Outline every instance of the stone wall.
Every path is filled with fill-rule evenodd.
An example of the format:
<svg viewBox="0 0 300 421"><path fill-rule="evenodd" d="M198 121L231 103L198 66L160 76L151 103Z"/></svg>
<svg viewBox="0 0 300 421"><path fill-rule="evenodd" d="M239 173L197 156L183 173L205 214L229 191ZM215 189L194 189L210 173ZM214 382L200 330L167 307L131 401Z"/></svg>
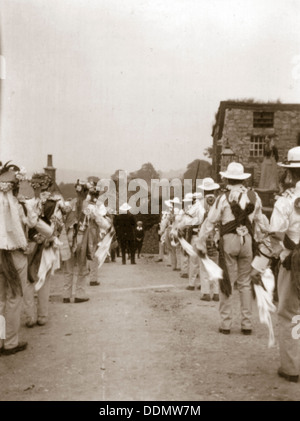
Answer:
<svg viewBox="0 0 300 421"><path fill-rule="evenodd" d="M261 165L263 158L258 158L250 157L250 144L252 135L260 135L262 136L276 134L278 137L276 144L279 155L279 161L284 160L289 149L297 145L297 141L300 131L300 112L296 110L282 111L274 111L274 128L253 128L253 110L232 108L226 110L223 132L223 137L228 139L231 148L235 154L239 162L243 164L245 168L249 169L253 168L254 181L254 185L257 186L259 182ZM227 168L221 163L221 171Z"/></svg>

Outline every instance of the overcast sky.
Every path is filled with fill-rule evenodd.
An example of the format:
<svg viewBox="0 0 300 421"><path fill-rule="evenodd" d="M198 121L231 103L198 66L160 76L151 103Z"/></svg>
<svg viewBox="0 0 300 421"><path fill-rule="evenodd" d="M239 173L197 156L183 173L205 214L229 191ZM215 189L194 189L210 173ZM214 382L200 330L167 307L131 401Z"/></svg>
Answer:
<svg viewBox="0 0 300 421"><path fill-rule="evenodd" d="M157 170L165 171L182 168L195 159L204 158L203 151L212 144L211 130L220 100L252 98L263 101L275 101L279 99L285 103L300 103L300 0L1 0L1 34L2 53L6 60L6 79L1 81L1 161L10 160L26 167L29 172L42 169L46 164L47 154L52 154L59 180L62 169L86 171L87 175L112 174L116 169L137 170L144 162L151 162Z"/></svg>

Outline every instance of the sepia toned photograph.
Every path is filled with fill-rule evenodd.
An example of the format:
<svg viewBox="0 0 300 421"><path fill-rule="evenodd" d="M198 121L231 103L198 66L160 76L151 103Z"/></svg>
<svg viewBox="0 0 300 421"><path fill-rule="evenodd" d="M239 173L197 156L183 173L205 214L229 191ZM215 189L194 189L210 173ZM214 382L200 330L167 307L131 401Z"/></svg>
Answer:
<svg viewBox="0 0 300 421"><path fill-rule="evenodd" d="M0 402L96 402L98 416L199 416L202 404L222 402L299 401L300 385L300 1L291 0L0 0Z"/></svg>

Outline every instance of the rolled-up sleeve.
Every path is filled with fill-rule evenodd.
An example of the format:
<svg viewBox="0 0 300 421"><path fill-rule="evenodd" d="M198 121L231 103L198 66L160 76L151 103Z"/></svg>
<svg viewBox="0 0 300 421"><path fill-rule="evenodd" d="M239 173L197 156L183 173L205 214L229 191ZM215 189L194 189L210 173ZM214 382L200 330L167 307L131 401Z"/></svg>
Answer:
<svg viewBox="0 0 300 421"><path fill-rule="evenodd" d="M290 205L290 203L282 197L277 200L274 206L270 221L270 232L278 233L282 233L286 232L289 226L289 216L291 212Z"/></svg>
<svg viewBox="0 0 300 421"><path fill-rule="evenodd" d="M26 211L27 215L26 216L24 222L29 228L31 228L35 227L38 221L39 217L39 216L36 204L35 204L34 200L29 200L25 202Z"/></svg>
<svg viewBox="0 0 300 421"><path fill-rule="evenodd" d="M221 221L222 209L222 205L223 204L218 201L216 201L210 210L207 217L202 224L198 237L197 244L201 245L205 248L206 241L210 234L214 231L215 225Z"/></svg>

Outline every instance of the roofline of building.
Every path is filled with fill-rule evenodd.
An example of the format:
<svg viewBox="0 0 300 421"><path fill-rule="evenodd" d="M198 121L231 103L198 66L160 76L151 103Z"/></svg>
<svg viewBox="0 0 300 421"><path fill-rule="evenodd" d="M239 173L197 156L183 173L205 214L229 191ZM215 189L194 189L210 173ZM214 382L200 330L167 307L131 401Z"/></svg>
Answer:
<svg viewBox="0 0 300 421"><path fill-rule="evenodd" d="M238 101L221 101L219 107L216 117L216 120L212 130L212 136L214 136L215 129L219 121L219 131L218 138L220 138L223 131L224 120L225 114L225 110L229 108L247 109L269 111L279 111L300 110L300 104L294 103L282 103L278 102L274 103L273 102L265 103L256 102Z"/></svg>
<svg viewBox="0 0 300 421"><path fill-rule="evenodd" d="M221 101L219 106L222 106L226 108L230 107L235 108L254 108L265 109L269 108L273 110L274 109L300 109L300 104L294 103L266 102L258 102L236 101Z"/></svg>

